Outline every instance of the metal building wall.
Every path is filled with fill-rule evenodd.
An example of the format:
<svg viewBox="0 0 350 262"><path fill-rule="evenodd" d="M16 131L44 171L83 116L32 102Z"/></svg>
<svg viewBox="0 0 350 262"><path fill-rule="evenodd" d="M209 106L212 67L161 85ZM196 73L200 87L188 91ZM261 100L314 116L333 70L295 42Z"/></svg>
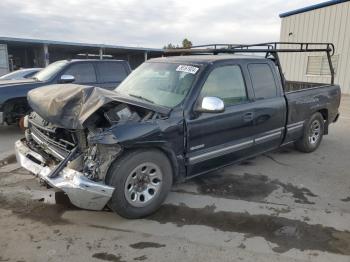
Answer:
<svg viewBox="0 0 350 262"><path fill-rule="evenodd" d="M9 71L8 56L7 45L0 44L0 76L1 76L8 73Z"/></svg>
<svg viewBox="0 0 350 262"><path fill-rule="evenodd" d="M297 14L282 18L280 41L305 42L332 42L335 46L335 54L339 55L338 68L335 78L335 83L340 84L343 93L350 94L350 6L350 2L345 2L317 9L303 13ZM287 80L318 82L330 83L330 76L307 75L307 57L310 55L325 55L323 54L281 54L281 61L284 71Z"/></svg>

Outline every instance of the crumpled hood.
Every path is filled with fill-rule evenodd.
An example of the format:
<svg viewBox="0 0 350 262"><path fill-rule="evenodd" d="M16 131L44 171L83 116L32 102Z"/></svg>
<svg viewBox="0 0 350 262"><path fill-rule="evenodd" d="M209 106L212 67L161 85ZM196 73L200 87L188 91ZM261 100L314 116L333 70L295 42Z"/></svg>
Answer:
<svg viewBox="0 0 350 262"><path fill-rule="evenodd" d="M60 84L41 87L30 91L27 98L29 104L34 111L47 121L61 127L71 129L84 129L83 123L95 112L104 105L114 101L141 107L164 114L168 114L171 110L168 108L159 106L133 99L130 97L122 95L116 92L92 86L85 86L73 84Z"/></svg>

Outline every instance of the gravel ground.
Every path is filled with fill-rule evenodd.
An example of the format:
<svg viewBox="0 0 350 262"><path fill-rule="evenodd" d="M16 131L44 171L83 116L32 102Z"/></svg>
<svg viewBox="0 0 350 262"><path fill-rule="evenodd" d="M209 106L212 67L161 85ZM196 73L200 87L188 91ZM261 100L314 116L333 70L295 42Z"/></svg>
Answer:
<svg viewBox="0 0 350 262"><path fill-rule="evenodd" d="M302 154L289 147L252 159L208 175L196 178L186 183L174 186L166 202L158 212L146 219L136 220L126 220L107 210L99 212L86 211L73 207L65 196L58 192L41 187L33 177L16 164L12 149L13 142L21 136L21 132L13 127L1 127L0 132L0 142L1 148L0 159L0 261L203 261L350 261L350 139L348 133L350 129L350 97L343 97L340 121L332 126L329 135L325 137L319 149L312 154Z"/></svg>

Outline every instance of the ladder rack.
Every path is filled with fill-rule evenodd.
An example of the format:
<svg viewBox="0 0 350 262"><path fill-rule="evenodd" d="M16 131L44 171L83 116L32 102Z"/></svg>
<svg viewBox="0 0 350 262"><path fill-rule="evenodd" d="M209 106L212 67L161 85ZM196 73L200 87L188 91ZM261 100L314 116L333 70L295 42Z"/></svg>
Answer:
<svg viewBox="0 0 350 262"><path fill-rule="evenodd" d="M273 56L277 65L281 69L278 53L298 53L321 52L325 52L327 57L331 75L331 84L334 84L334 76L335 74L331 59L335 52L335 48L332 43L306 42L265 42L267 43L249 44L212 44L193 46L190 48L183 48L165 49L164 52L165 55L200 55L211 54L215 55L222 54L253 53L265 53L265 57Z"/></svg>

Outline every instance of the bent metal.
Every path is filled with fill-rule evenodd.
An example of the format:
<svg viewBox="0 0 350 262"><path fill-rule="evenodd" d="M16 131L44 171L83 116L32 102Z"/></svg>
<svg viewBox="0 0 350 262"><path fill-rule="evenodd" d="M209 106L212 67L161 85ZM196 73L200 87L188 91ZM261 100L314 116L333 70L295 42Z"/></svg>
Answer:
<svg viewBox="0 0 350 262"><path fill-rule="evenodd" d="M25 137L15 143L17 159L20 165L50 185L66 193L74 205L85 209L100 210L107 205L114 211L127 218L140 218L155 212L162 204L174 183L226 166L291 143L301 152L312 152L318 148L324 135L329 133L329 125L339 118L340 87L332 82L328 84L289 81L284 79L278 56L279 52L325 52L329 58L335 52L331 43L265 43L255 45L213 45L165 51L173 56L162 58L150 59L134 71L114 90L110 91L96 87L70 84L45 86L28 92L28 101L34 112L25 117ZM264 53L266 56L245 56L237 53ZM219 53L228 55L215 55ZM330 73L332 65L330 60Z"/></svg>

